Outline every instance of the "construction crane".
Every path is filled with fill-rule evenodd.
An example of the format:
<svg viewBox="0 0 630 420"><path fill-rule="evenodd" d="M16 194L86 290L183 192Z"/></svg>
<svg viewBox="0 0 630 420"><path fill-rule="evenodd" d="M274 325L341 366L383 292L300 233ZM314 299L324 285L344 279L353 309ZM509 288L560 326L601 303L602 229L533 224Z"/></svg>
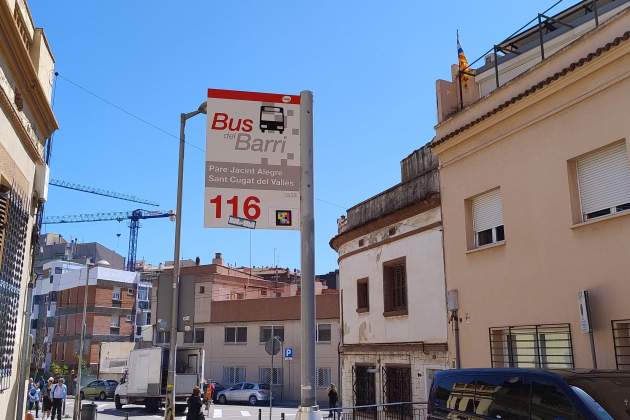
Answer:
<svg viewBox="0 0 630 420"><path fill-rule="evenodd" d="M129 239L129 245L127 261L127 271L135 271L137 247L138 233L140 225L140 220L168 217L171 221L175 219L175 214L172 210L168 211L152 211L140 209L127 212L116 212L100 213L84 214L61 216L48 216L43 219L43 224L53 224L76 223L104 221L118 221L129 220L129 226L130 230Z"/></svg>
<svg viewBox="0 0 630 420"><path fill-rule="evenodd" d="M73 190L80 191L112 198L154 206L159 206L159 204L155 202L137 197L133 195L115 192L99 188L92 187L57 179L51 179L49 182L50 185Z"/></svg>

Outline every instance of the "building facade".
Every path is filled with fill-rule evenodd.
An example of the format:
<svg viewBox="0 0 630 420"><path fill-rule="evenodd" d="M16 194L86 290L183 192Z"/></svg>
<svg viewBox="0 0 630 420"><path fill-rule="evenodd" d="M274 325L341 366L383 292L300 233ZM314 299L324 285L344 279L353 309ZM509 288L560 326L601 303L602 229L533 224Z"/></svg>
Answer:
<svg viewBox="0 0 630 420"><path fill-rule="evenodd" d="M227 385L245 381L265 383L270 383L271 370L271 356L265 352L265 343L273 336L279 337L282 342L281 352L274 357L273 376L273 386L274 397L281 401L300 401L300 342L301 338L300 317L300 296L265 299L254 299L214 302L209 322L195 324L195 341L205 348L205 370L207 378ZM339 295L334 291L316 296L316 381L318 402L323 406L327 406L327 392L331 383L339 384L339 361L338 348L340 337L339 312ZM292 357L285 360L284 349L292 349Z"/></svg>
<svg viewBox="0 0 630 420"><path fill-rule="evenodd" d="M66 365L70 369L77 369L84 300L84 293L87 273L86 266L66 261L51 261L43 265L44 272L34 291L33 307L31 321L31 334L33 338L33 365L39 370L49 371L51 364ZM101 354L101 343L116 342L131 342L140 338L143 324L151 310L140 309L150 296L151 285L142 283L138 273L97 266L90 269L87 289L86 330L83 356L90 375L99 374L99 362ZM144 314L145 319L140 319L139 314Z"/></svg>
<svg viewBox="0 0 630 420"><path fill-rule="evenodd" d="M443 262L440 202L436 159L425 146L401 161L401 183L349 209L339 221L339 233L331 241L331 245L339 254L339 278L342 297L342 344L341 351L343 407L384 403L418 401L425 401L434 371L446 368L447 327Z"/></svg>
<svg viewBox="0 0 630 420"><path fill-rule="evenodd" d="M461 367L514 367L630 369L630 313L629 296L630 248L626 242L630 234L630 121L626 115L630 104L630 3L598 1L598 17L585 1L554 16L555 24L522 32L505 42L517 50L500 56L497 66L475 70L462 85L463 103L457 101L457 75L452 82L437 81L438 123L432 149L439 159L444 231L446 274L453 318L458 322L457 334L449 333L449 349L461 348ZM488 72L496 79L494 87L488 85ZM588 292L588 312L584 304L584 291Z"/></svg>
<svg viewBox="0 0 630 420"><path fill-rule="evenodd" d="M27 292L34 279L30 272L33 242L33 230L38 210L47 197L47 179L48 169L45 158L46 142L58 127L51 106L54 60L43 29L35 27L28 6L24 0L1 0L0 5L0 294L0 310L5 318L0 328L0 340L3 344L0 348L0 418L13 419L17 408L21 410L24 386L28 367L28 321L24 316L29 297Z"/></svg>

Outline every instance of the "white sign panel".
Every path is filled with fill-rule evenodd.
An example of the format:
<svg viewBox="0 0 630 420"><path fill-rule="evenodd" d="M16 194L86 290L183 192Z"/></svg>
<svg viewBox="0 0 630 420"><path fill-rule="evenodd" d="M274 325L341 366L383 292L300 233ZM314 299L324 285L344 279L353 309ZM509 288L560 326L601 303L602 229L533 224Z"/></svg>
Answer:
<svg viewBox="0 0 630 420"><path fill-rule="evenodd" d="M591 331L590 320L589 308L588 301L588 290L580 290L578 293L578 301L580 316L580 328L582 331L587 333Z"/></svg>
<svg viewBox="0 0 630 420"><path fill-rule="evenodd" d="M299 229L300 189L300 96L278 94L209 89L207 107L207 130L204 211L204 227L235 227L235 223L227 223L237 217L254 221L256 229Z"/></svg>

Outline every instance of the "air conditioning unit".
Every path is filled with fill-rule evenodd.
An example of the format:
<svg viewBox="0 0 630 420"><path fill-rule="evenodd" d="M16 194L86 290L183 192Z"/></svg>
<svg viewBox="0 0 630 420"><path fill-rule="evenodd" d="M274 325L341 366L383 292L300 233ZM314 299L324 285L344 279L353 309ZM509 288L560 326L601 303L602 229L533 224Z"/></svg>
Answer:
<svg viewBox="0 0 630 420"><path fill-rule="evenodd" d="M41 164L37 164L35 170L35 176L33 188L35 194L39 202L46 202L47 200L49 179L49 168L47 164L43 163Z"/></svg>

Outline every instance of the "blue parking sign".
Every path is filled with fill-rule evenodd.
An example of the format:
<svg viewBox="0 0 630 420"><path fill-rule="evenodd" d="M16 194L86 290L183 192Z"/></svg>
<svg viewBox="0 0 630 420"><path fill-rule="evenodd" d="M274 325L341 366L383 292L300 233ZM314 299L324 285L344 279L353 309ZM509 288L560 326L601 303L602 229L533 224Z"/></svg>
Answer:
<svg viewBox="0 0 630 420"><path fill-rule="evenodd" d="M293 358L294 351L292 347L286 347L284 351L284 356L285 360L292 360Z"/></svg>

